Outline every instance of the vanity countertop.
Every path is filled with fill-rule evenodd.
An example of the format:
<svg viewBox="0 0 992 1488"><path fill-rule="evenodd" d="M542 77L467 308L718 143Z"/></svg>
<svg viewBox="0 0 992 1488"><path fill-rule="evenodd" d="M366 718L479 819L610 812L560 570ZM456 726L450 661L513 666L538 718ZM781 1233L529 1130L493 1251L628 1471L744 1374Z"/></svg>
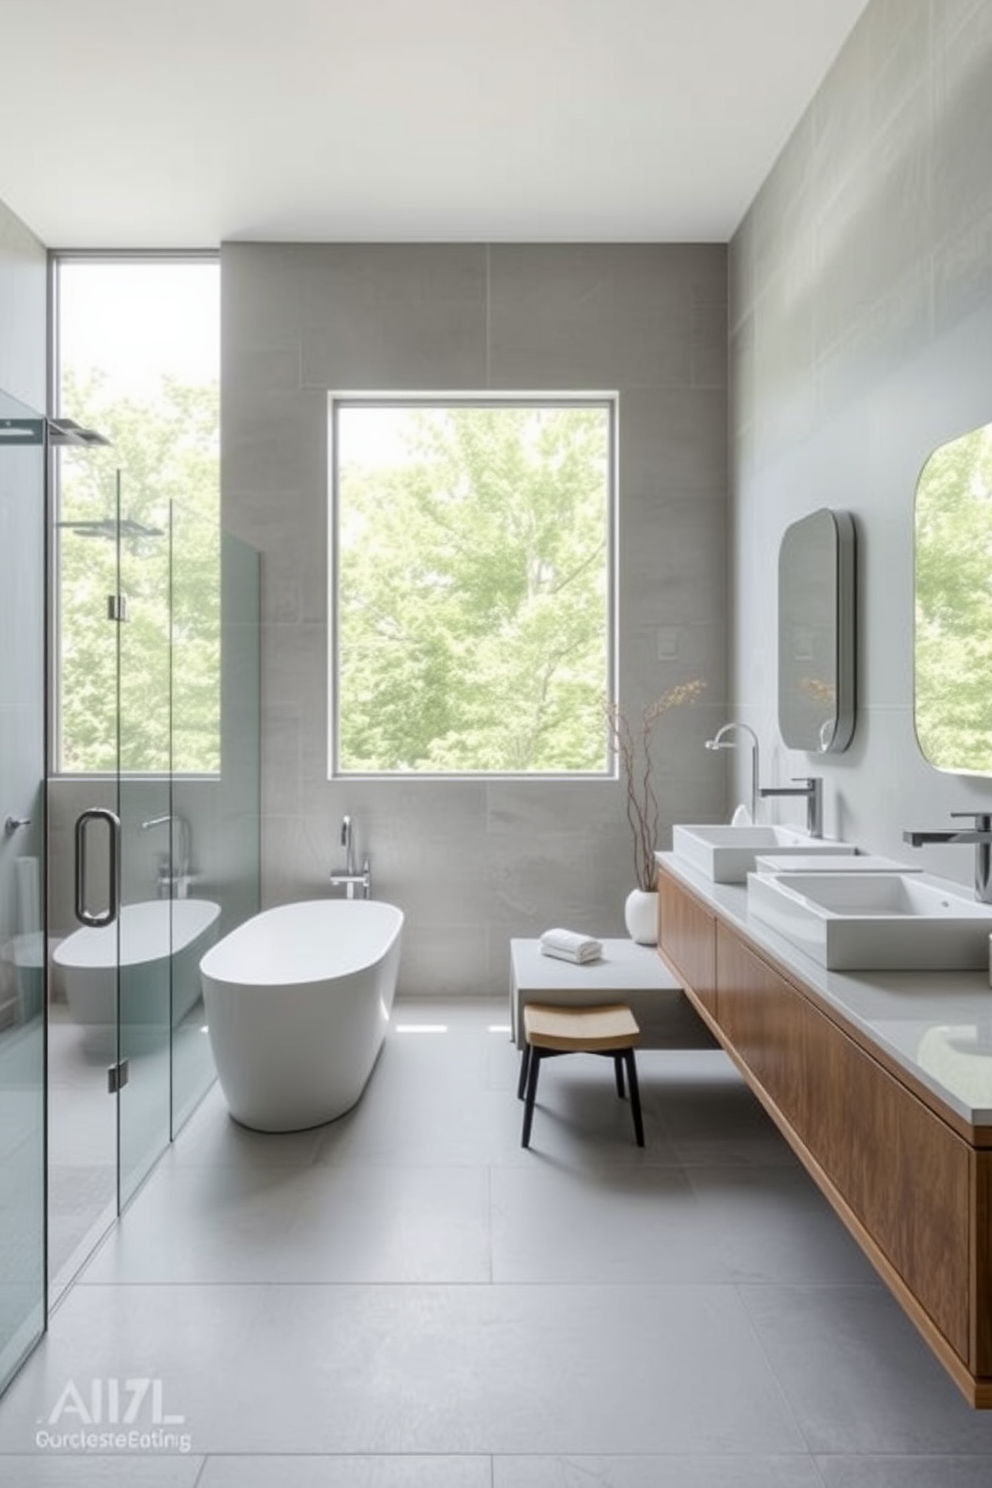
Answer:
<svg viewBox="0 0 992 1488"><path fill-rule="evenodd" d="M840 1014L965 1121L975 1126L992 1126L992 989L987 971L896 971L838 972L825 969L768 926L749 914L746 885L713 883L671 852L659 852L655 856L668 872L750 940Z"/></svg>

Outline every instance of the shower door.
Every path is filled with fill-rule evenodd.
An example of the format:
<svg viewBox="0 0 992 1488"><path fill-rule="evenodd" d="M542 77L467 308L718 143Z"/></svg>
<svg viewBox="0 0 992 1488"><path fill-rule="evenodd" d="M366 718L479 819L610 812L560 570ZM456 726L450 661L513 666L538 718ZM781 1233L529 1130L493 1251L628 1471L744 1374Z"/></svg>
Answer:
<svg viewBox="0 0 992 1488"><path fill-rule="evenodd" d="M0 779L0 1393L42 1332L46 1313L45 1240L45 1016L44 897L45 872L44 623L44 425L40 415L0 392Z"/></svg>
<svg viewBox="0 0 992 1488"><path fill-rule="evenodd" d="M120 614L117 624L118 813L120 820L120 898L123 909L118 921L118 1033L119 1085L117 1104L118 1207L122 1209L166 1147L170 1139L173 928L172 889L180 847L181 825L174 815L172 767L172 573L171 508L166 502L139 523L123 515L127 483L117 482L117 549Z"/></svg>
<svg viewBox="0 0 992 1488"><path fill-rule="evenodd" d="M118 470L112 491L102 490L100 514L62 516L60 523L63 576L84 570L89 589L85 617L88 679L96 737L86 745L91 801L75 823L75 914L80 923L100 932L107 948L107 1027L96 1039L103 1058L98 1073L113 1131L114 1214L125 1205L167 1144L170 1130L171 898L175 846L171 770L171 550L168 506L139 521L126 514L127 480Z"/></svg>

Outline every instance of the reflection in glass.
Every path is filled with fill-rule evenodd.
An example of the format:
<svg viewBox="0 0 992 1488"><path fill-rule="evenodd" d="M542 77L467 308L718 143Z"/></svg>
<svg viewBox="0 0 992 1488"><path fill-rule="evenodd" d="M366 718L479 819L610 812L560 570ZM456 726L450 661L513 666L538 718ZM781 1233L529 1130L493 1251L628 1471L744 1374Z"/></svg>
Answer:
<svg viewBox="0 0 992 1488"><path fill-rule="evenodd" d="M917 488L915 508L915 727L920 748L930 763L940 770L992 775L992 425L986 425L939 447L924 465Z"/></svg>

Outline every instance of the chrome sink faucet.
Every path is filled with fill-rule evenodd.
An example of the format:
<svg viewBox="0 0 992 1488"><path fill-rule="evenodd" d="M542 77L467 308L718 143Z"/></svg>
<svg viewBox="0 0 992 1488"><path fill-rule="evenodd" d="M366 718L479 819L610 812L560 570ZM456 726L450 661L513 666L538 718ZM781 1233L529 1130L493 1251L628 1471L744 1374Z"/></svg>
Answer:
<svg viewBox="0 0 992 1488"><path fill-rule="evenodd" d="M767 787L760 790L760 797L805 797L807 805L806 833L812 838L823 838L823 826L822 777L792 777L799 783L791 787Z"/></svg>
<svg viewBox="0 0 992 1488"><path fill-rule="evenodd" d="M757 804L759 792L759 743L755 732L748 724L731 721L722 726L713 738L705 741L704 747L709 750L736 749L736 742L729 740L725 741L725 736L731 731L739 731L747 735L751 742L751 777L750 810L752 823L757 821Z"/></svg>
<svg viewBox="0 0 992 1488"><path fill-rule="evenodd" d="M936 843L971 844L975 845L975 865L974 880L976 900L983 903L992 903L992 812L950 812L953 818L970 818L974 827L962 829L955 828L931 831L903 831L903 841L913 847Z"/></svg>

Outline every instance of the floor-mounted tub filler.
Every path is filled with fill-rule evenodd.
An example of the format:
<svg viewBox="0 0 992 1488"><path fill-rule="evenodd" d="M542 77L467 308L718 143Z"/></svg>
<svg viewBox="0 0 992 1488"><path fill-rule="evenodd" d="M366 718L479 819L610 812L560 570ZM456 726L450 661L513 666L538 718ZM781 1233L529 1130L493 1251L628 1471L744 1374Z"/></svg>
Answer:
<svg viewBox="0 0 992 1488"><path fill-rule="evenodd" d="M280 906L260 913L224 937L200 961L209 1035L220 1084L233 1118L250 1128L275 1132L307 1129L336 1118L355 1104L363 1092L384 1039L395 993L403 915L396 906L374 900L314 900Z"/></svg>

